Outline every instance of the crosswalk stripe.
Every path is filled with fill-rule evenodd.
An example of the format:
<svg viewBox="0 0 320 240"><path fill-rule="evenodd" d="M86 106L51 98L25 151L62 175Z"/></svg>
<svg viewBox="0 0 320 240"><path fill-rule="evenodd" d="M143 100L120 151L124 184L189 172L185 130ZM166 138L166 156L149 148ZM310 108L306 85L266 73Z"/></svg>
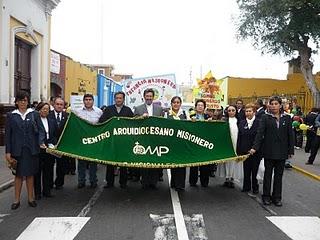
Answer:
<svg viewBox="0 0 320 240"><path fill-rule="evenodd" d="M320 240L320 218L318 217L304 216L300 217L296 216L271 216L273 217L268 217L266 218L270 221L286 234L289 237L294 240Z"/></svg>
<svg viewBox="0 0 320 240"><path fill-rule="evenodd" d="M38 218L35 218L31 223L20 235L16 240L40 240L44 239L49 240L72 240L81 230L90 218L88 217L49 217L47 218L42 217Z"/></svg>

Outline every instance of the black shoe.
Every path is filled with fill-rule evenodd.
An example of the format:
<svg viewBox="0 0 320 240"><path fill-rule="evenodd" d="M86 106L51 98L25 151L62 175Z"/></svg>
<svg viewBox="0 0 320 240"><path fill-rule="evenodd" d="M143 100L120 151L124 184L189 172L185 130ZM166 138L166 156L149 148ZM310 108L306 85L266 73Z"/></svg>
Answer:
<svg viewBox="0 0 320 240"><path fill-rule="evenodd" d="M108 184L108 183L104 185L104 188L111 188L115 186L112 184Z"/></svg>
<svg viewBox="0 0 320 240"><path fill-rule="evenodd" d="M190 186L193 187L197 187L197 184L195 183L190 183Z"/></svg>
<svg viewBox="0 0 320 240"><path fill-rule="evenodd" d="M35 200L40 200L41 199L41 195L38 194L35 196Z"/></svg>
<svg viewBox="0 0 320 240"><path fill-rule="evenodd" d="M90 188L94 188L93 189L97 187L97 183L91 183L90 186Z"/></svg>
<svg viewBox="0 0 320 240"><path fill-rule="evenodd" d="M18 203L14 203L11 205L11 209L14 210L18 209L20 206L20 202L16 202Z"/></svg>
<svg viewBox="0 0 320 240"><path fill-rule="evenodd" d="M228 181L225 181L222 186L224 187L228 187L229 183Z"/></svg>
<svg viewBox="0 0 320 240"><path fill-rule="evenodd" d="M34 201L30 201L32 202L28 201L28 205L31 207L33 207L33 208L37 206L36 202Z"/></svg>
<svg viewBox="0 0 320 240"><path fill-rule="evenodd" d="M304 163L307 165L313 165L313 163L308 161L309 162Z"/></svg>
<svg viewBox="0 0 320 240"><path fill-rule="evenodd" d="M258 194L259 192L259 190L253 190L252 193L254 194Z"/></svg>
<svg viewBox="0 0 320 240"><path fill-rule="evenodd" d="M164 182L163 177L159 177L159 182L163 182L163 180Z"/></svg>
<svg viewBox="0 0 320 240"><path fill-rule="evenodd" d="M127 185L125 184L120 184L120 188L125 189L127 188Z"/></svg>
<svg viewBox="0 0 320 240"><path fill-rule="evenodd" d="M78 189L80 189L85 187L85 183L78 183Z"/></svg>
<svg viewBox="0 0 320 240"><path fill-rule="evenodd" d="M274 203L273 204L278 207L281 207L283 205L281 200L276 200L272 202Z"/></svg>
<svg viewBox="0 0 320 240"><path fill-rule="evenodd" d="M201 186L205 188L208 187L208 184L201 184Z"/></svg>
<svg viewBox="0 0 320 240"><path fill-rule="evenodd" d="M56 186L55 188L56 190L60 190L63 189L63 186Z"/></svg>
<svg viewBox="0 0 320 240"><path fill-rule="evenodd" d="M290 163L286 163L288 164L285 164L285 168L287 169L292 168L292 165Z"/></svg>
<svg viewBox="0 0 320 240"><path fill-rule="evenodd" d="M184 188L175 188L175 191L180 192L184 191Z"/></svg>
<svg viewBox="0 0 320 240"><path fill-rule="evenodd" d="M228 184L228 188L235 188L234 182L229 182Z"/></svg>
<svg viewBox="0 0 320 240"><path fill-rule="evenodd" d="M271 205L271 201L268 199L263 199L262 202L263 200L263 205Z"/></svg>

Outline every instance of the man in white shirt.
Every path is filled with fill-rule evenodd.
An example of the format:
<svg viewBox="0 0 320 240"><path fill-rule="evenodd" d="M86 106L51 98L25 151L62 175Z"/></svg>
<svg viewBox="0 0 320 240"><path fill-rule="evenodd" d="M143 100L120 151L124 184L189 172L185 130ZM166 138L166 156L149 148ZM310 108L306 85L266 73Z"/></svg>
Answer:
<svg viewBox="0 0 320 240"><path fill-rule="evenodd" d="M83 98L84 107L76 111L75 114L81 118L88 121L89 122L94 124L98 123L99 120L103 112L98 108L93 105L94 103L94 99L92 94L85 94ZM97 170L97 164L95 163L87 162L89 161L78 160L78 188L82 188L85 187L86 177L86 172L87 164L89 167L89 173L90 187L92 188L96 188L97 186L97 178L96 174Z"/></svg>

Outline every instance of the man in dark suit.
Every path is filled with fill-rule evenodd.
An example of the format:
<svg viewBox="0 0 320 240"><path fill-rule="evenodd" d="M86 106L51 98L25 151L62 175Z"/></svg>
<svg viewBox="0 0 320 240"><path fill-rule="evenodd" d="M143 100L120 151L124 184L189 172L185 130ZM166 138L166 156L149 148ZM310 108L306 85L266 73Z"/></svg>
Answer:
<svg viewBox="0 0 320 240"><path fill-rule="evenodd" d="M320 114L318 114L315 120L314 126L316 134L315 135L314 139L311 145L311 153L307 162L305 163L312 165L316 157L318 151L320 147L320 137L317 133L318 133L318 129L320 128Z"/></svg>
<svg viewBox="0 0 320 240"><path fill-rule="evenodd" d="M256 106L256 110L257 108L255 115L255 116L259 121L264 113L265 114L264 104L263 103L262 99L257 99L255 104Z"/></svg>
<svg viewBox="0 0 320 240"><path fill-rule="evenodd" d="M237 118L239 122L246 119L245 114L245 112L243 104L243 100L241 99L237 99L236 103L237 111L236 118Z"/></svg>
<svg viewBox="0 0 320 240"><path fill-rule="evenodd" d="M263 204L270 205L272 201L277 206L282 206L281 196L282 194L282 178L286 159L290 158L294 153L294 139L292 125L292 121L290 115L281 113L280 109L282 101L280 97L270 97L269 104L270 113L267 113L262 116L256 137L252 149L250 150L250 154L256 153L256 151L261 149L264 159L265 170L263 184ZM274 170L274 180L272 198L270 193L271 191L272 173Z"/></svg>
<svg viewBox="0 0 320 240"><path fill-rule="evenodd" d="M312 108L310 112L306 115L304 123L312 128L310 129L308 129L306 134L307 138L306 144L305 147L305 152L308 153L309 153L311 149L312 143L314 140L316 136L316 133L314 125L315 125L315 119L316 119L319 112L317 108Z"/></svg>
<svg viewBox="0 0 320 240"><path fill-rule="evenodd" d="M60 97L56 97L54 101L54 110L49 112L48 118L52 119L55 121L56 127L56 139L60 140L59 139L61 135L68 117L67 113L63 111L65 104L64 100ZM64 184L64 177L66 173L67 163L67 161L65 157L57 158L56 156L56 178L54 182L56 189L62 189ZM53 181L51 185L52 187L53 185Z"/></svg>
<svg viewBox="0 0 320 240"><path fill-rule="evenodd" d="M144 94L144 99L145 103L134 108L134 115L137 116L141 116L145 117L152 116L163 116L164 112L161 106L153 103L154 97L155 94L153 89L150 88L145 90L143 96ZM151 169L141 169L141 172L142 180L141 180L143 188L152 187L150 188L156 189L156 186L157 182L161 176L162 170L158 169L153 169L149 168Z"/></svg>
<svg viewBox="0 0 320 240"><path fill-rule="evenodd" d="M109 119L113 117L133 117L133 113L131 109L128 107L124 105L125 97L125 93L121 91L116 93L115 93L114 97L115 101L115 104L110 106L106 107L102 115L99 120L100 123L104 122ZM115 186L114 185L114 173L115 167L112 165L107 165L106 174L106 180L107 184L103 187L108 188ZM120 177L119 181L121 189L122 188L126 188L127 184L127 173L128 169L125 167L120 167Z"/></svg>

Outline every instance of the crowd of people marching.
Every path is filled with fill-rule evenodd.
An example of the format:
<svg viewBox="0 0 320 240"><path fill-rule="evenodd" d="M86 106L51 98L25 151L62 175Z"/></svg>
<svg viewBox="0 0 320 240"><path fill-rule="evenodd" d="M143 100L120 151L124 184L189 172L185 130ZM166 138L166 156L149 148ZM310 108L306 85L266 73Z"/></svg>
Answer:
<svg viewBox="0 0 320 240"><path fill-rule="evenodd" d="M162 116L169 119L199 121L225 121L229 123L231 137L234 149L238 155L251 154L245 162L230 161L216 165L215 164L197 167L190 167L188 181L191 187L196 187L199 179L202 187L208 187L210 178L216 175L225 179L223 186L229 188L234 188L236 183L241 186L243 192L259 193L259 185L257 179L258 168L263 158L264 169L262 200L265 205L275 204L282 207L282 179L284 168L290 168L290 159L296 149L302 148L304 134L306 138L305 151L311 154L306 164L313 164L320 145L320 118L319 109L313 108L305 117L299 106L291 106L289 102L285 102L279 97L273 96L265 102L260 98L254 103L249 103L244 106L242 100L238 99L235 105L230 105L224 109L206 109L206 102L200 99L195 102L194 108L187 111L182 109L182 101L180 97L176 96L171 99L171 109L165 109L154 103L154 91L147 88L144 92L144 104L135 107L133 112L125 103L125 95L122 91L114 94L115 105L99 107L95 107L93 95L85 94L83 98L84 107L75 111L76 115L94 124L105 121L113 117ZM15 195L11 209L17 209L20 205L20 197L24 179L26 183L29 207L37 207L36 201L43 197L52 198L52 188L59 190L63 188L66 174L76 175L77 168L78 189L86 187L87 170L91 188L96 188L98 180L96 163L65 157L57 157L47 153L46 148L54 146L61 135L68 116L64 100L60 97L56 97L49 102L41 102L30 107L28 94L23 92L18 94L15 99L16 109L7 115L5 134L5 142L6 160L15 177L14 189ZM106 165L105 188L112 188L115 184L115 173L119 173L119 183L121 188L127 188L127 181L140 182L144 189L157 189L157 183L163 181L163 169L129 168ZM177 191L184 191L186 181L186 168L173 168L171 172L171 179L170 186Z"/></svg>

